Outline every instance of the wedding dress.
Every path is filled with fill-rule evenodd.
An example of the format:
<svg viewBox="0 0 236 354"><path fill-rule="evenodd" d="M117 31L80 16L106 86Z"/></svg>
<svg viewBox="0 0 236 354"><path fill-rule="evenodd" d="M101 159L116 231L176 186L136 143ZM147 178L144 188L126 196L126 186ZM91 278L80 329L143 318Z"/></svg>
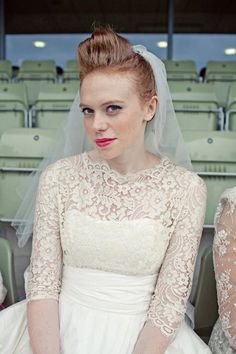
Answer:
<svg viewBox="0 0 236 354"><path fill-rule="evenodd" d="M26 319L26 301L38 299L55 299L59 301L60 332L61 350L63 354L132 354L138 336L147 318L160 329L163 335L170 337L172 341L165 354L206 354L211 352L207 346L195 333L185 319L186 305L191 288L192 276L204 218L206 193L205 185L196 174L174 164L166 157L162 157L160 163L150 168L123 175L111 169L106 161L95 161L86 153L59 160L48 167L42 174L38 190L35 216L33 246L29 278L27 286L27 299L8 308L0 313L0 353L5 354L31 354Z"/></svg>

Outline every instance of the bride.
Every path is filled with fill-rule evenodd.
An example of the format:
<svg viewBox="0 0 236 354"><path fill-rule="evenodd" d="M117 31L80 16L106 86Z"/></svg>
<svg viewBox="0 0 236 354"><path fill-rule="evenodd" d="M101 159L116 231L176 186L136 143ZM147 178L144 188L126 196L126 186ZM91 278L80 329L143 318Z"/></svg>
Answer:
<svg viewBox="0 0 236 354"><path fill-rule="evenodd" d="M191 286L194 266L203 225L206 199L206 188L202 180L190 170L191 166L176 120L168 88L164 66L160 60L141 46L132 47L127 40L113 32L109 27L101 27L93 32L92 36L80 44L78 49L80 78L80 89L64 127L64 134L57 142L57 151L53 150L51 162L43 171L40 178L34 215L33 244L26 300L3 311L0 315L0 337L1 353L42 354L198 354L211 353L209 349L193 331L185 320L186 308ZM30 233L30 218L20 241L25 243Z"/></svg>

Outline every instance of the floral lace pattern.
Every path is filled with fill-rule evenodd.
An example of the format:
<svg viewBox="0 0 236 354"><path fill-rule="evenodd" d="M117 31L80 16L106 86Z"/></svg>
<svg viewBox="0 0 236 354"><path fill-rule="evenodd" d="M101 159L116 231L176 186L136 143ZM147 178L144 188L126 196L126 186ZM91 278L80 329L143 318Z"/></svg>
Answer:
<svg viewBox="0 0 236 354"><path fill-rule="evenodd" d="M85 153L61 160L48 167L41 177L38 192L35 216L33 247L31 259L31 273L27 293L28 300L47 298L58 298L61 284L61 272L63 264L75 267L84 267L130 275L141 275L158 274L155 291L151 300L148 315L154 326L159 327L164 335L173 337L184 316L190 291L194 266L204 218L206 195L206 188L202 180L195 174L173 164L166 158L162 158L159 164L139 172L123 175L111 169L106 161L94 161Z"/></svg>
<svg viewBox="0 0 236 354"><path fill-rule="evenodd" d="M214 264L216 277L217 291L219 310L219 318L213 330L210 342L210 345L213 353L228 353L226 354L236 353L236 188L226 191L222 196L216 212L215 221L215 234L213 247L214 255Z"/></svg>
<svg viewBox="0 0 236 354"><path fill-rule="evenodd" d="M218 319L216 323L212 332L210 340L209 345L211 349L213 354L234 354L236 353L236 349L235 349L229 345L229 342L222 327L222 325L220 319Z"/></svg>

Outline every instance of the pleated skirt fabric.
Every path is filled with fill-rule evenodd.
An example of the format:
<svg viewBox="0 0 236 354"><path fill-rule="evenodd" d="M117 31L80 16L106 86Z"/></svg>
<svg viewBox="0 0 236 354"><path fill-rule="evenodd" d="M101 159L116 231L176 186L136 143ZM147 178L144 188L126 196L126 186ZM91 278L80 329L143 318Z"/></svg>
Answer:
<svg viewBox="0 0 236 354"><path fill-rule="evenodd" d="M156 275L142 276L130 276L96 270L76 268L65 266L63 270L63 279L61 292L59 300L60 330L61 350L62 354L132 354L139 334L147 318L147 312L156 281ZM30 348L26 317L26 301L22 301L0 312L0 354L33 354ZM210 350L193 331L187 323L183 322L177 333L175 340L168 347L166 354L209 354Z"/></svg>

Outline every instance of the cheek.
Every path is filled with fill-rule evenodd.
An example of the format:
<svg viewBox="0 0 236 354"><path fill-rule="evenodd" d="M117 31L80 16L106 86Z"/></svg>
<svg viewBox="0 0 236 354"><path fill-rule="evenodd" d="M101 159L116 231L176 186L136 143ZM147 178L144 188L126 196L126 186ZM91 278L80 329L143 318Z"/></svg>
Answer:
<svg viewBox="0 0 236 354"><path fill-rule="evenodd" d="M140 112L137 112L137 114L133 114L127 117L126 116L126 120L120 124L120 128L124 133L125 134L129 136L134 134L139 133L140 129L141 129L142 121L140 117Z"/></svg>
<svg viewBox="0 0 236 354"><path fill-rule="evenodd" d="M91 133L91 121L88 119L84 118L84 127L88 135Z"/></svg>
<svg viewBox="0 0 236 354"><path fill-rule="evenodd" d="M138 129L140 126L139 118L139 114L136 112L132 112L131 114L127 114L122 117L122 119L117 120L116 124L115 124L117 129L121 132L129 134L129 133L134 131Z"/></svg>

